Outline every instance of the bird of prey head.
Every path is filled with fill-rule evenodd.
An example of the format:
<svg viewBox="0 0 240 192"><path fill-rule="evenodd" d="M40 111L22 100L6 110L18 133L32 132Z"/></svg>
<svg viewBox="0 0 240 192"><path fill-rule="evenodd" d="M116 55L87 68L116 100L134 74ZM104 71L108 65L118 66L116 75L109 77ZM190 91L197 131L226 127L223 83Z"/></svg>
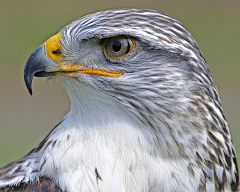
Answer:
<svg viewBox="0 0 240 192"><path fill-rule="evenodd" d="M239 177L236 156L227 122L223 113L217 89L207 64L197 44L191 35L180 22L168 15L151 10L137 9L118 9L91 14L76 20L66 26L40 46L32 53L27 62L24 71L24 76L28 91L32 94L32 80L34 76L41 77L49 77L60 82L67 91L71 104L71 110L59 125L32 151L19 162L3 168L9 172L4 177L0 175L0 187L18 185L44 181L51 178L61 191L166 191L237 191ZM22 166L18 173L11 172L18 164ZM13 182L10 178L10 171L17 181ZM27 162L31 168L26 167Z"/></svg>

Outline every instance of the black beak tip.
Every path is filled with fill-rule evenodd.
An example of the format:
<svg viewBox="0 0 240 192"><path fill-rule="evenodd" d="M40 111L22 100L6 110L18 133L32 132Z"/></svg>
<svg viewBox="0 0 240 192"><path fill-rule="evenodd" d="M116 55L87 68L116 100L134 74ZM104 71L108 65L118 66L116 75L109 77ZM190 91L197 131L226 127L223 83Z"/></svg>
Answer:
<svg viewBox="0 0 240 192"><path fill-rule="evenodd" d="M29 92L32 97L32 91L33 90L29 89Z"/></svg>
<svg viewBox="0 0 240 192"><path fill-rule="evenodd" d="M29 86L28 90L31 96L32 96L32 88L30 87Z"/></svg>
<svg viewBox="0 0 240 192"><path fill-rule="evenodd" d="M32 84L33 74L32 76L29 72L28 74L28 71L25 66L24 74L24 78L26 86L31 96L32 94Z"/></svg>
<svg viewBox="0 0 240 192"><path fill-rule="evenodd" d="M26 85L28 90L30 94L31 96L32 94L32 89L31 85Z"/></svg>
<svg viewBox="0 0 240 192"><path fill-rule="evenodd" d="M43 46L39 46L36 50L34 50L28 59L25 66L24 71L24 77L25 83L30 94L31 96L32 94L32 81L33 77L37 72L41 71L45 71L46 67L44 64L43 57Z"/></svg>

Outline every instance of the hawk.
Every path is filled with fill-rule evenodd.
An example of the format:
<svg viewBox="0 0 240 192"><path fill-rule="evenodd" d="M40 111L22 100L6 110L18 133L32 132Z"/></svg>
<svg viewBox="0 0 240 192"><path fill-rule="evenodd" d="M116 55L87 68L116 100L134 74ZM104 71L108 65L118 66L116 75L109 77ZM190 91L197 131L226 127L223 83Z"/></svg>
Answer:
<svg viewBox="0 0 240 192"><path fill-rule="evenodd" d="M191 35L180 22L168 15L153 10L139 9L115 9L88 15L74 21L66 26L40 46L31 54L25 66L24 77L28 91L32 94L32 76L47 77L60 82L66 91L71 102L71 110L38 146L21 159L15 161L0 169L0 191L56 191L60 192L88 191L115 192L134 191L168 192L179 191L237 191L239 178L237 159L229 128L222 109L218 92L208 66L197 44Z"/></svg>

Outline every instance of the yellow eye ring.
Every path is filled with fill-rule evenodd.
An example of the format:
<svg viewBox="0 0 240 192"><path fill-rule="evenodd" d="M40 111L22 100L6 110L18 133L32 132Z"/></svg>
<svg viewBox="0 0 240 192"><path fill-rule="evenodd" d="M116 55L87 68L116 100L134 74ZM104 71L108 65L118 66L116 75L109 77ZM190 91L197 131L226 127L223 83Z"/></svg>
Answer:
<svg viewBox="0 0 240 192"><path fill-rule="evenodd" d="M124 57L130 53L132 52L135 47L135 43L133 39L128 37L120 36L114 36L116 37L111 37L107 39L106 40L104 44L104 49L106 54L111 58L117 59L120 58Z"/></svg>

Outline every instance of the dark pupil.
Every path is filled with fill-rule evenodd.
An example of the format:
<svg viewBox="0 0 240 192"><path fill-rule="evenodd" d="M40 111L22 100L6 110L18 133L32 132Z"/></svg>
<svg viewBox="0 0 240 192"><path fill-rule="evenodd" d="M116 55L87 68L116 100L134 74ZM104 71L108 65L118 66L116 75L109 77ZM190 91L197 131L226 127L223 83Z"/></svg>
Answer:
<svg viewBox="0 0 240 192"><path fill-rule="evenodd" d="M114 41L112 45L113 51L117 52L121 49L121 45L120 41Z"/></svg>

